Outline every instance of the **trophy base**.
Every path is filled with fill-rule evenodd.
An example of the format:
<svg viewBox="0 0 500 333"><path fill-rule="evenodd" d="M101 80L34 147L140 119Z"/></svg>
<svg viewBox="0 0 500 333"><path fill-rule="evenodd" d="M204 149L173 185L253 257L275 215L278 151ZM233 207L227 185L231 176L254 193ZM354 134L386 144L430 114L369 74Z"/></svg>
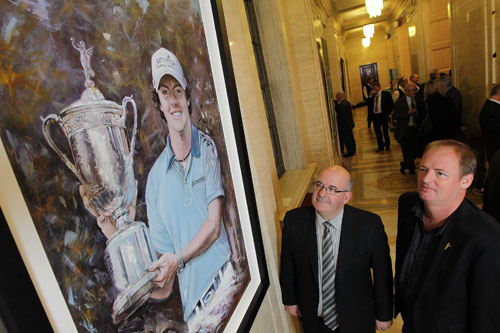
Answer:
<svg viewBox="0 0 500 333"><path fill-rule="evenodd" d="M118 295L113 304L113 310L112 315L113 323L116 324L127 318L137 310L149 297L152 292L155 288L154 284L151 280L156 276L155 272L146 271L134 284L129 286Z"/></svg>

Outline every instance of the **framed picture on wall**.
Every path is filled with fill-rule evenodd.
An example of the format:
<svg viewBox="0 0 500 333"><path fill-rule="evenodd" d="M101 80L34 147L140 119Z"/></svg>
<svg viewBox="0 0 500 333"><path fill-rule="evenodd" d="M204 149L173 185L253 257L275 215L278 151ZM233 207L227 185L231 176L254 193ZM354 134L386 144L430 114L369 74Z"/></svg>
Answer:
<svg viewBox="0 0 500 333"><path fill-rule="evenodd" d="M3 52L1 65L5 80L0 85L0 92L4 105L0 118L0 169L5 180L0 192L0 205L54 330L63 332L210 331L240 331L249 330L269 283L248 160L221 7L219 1L117 2L92 0L70 5L57 1L48 1L43 6L32 2L12 2L0 4Z"/></svg>

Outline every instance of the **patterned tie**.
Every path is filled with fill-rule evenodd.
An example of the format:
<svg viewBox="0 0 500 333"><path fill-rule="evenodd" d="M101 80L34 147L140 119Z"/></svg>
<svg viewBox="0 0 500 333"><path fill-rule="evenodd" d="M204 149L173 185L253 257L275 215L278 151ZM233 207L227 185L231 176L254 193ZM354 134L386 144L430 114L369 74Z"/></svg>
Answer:
<svg viewBox="0 0 500 333"><path fill-rule="evenodd" d="M379 113L378 108L378 101L379 95L377 94L375 95L374 104L375 104L374 107L374 113L378 114Z"/></svg>
<svg viewBox="0 0 500 333"><path fill-rule="evenodd" d="M410 117L409 122L409 126L414 126L416 125L414 115L416 114L411 114ZM410 107L413 111L414 110L416 109L416 106L414 98L411 98L411 102Z"/></svg>
<svg viewBox="0 0 500 333"><path fill-rule="evenodd" d="M335 297L335 279L336 263L333 252L333 236L332 231L335 232L335 229L327 220L323 225L322 263L322 286L323 316L324 324L332 330L336 329L338 325ZM329 230L331 226L333 230Z"/></svg>

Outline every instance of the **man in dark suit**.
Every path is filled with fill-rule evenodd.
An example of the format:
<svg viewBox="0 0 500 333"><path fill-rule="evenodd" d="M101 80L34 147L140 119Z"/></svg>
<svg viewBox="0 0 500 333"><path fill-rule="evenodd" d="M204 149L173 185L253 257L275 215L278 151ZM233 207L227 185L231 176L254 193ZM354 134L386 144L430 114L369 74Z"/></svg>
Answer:
<svg viewBox="0 0 500 333"><path fill-rule="evenodd" d="M367 84L363 85L362 91L363 97L363 103L361 104L365 105L367 100L371 95L371 90L373 90L373 83L375 82L375 78L372 74L366 79L366 83ZM372 113L371 115L368 111L367 119L368 127L369 129L373 120Z"/></svg>
<svg viewBox="0 0 500 333"><path fill-rule="evenodd" d="M408 83L405 87L405 98L400 99L395 103L393 117L396 122L395 133L395 138L401 145L403 156L400 172L405 175L405 169L409 170L410 174L415 175L415 166L414 161L417 156L419 142L418 131L421 120L423 118L425 111L423 99L423 95L417 94L417 86L413 83Z"/></svg>
<svg viewBox="0 0 500 333"><path fill-rule="evenodd" d="M345 157L349 157L353 156L356 152L356 145L353 133L354 123L351 104L345 99L345 93L342 91L338 91L336 95L335 109L337 116L337 122L339 133L339 140L341 151L345 150L344 149L344 143L348 151L341 156Z"/></svg>
<svg viewBox="0 0 500 333"><path fill-rule="evenodd" d="M458 120L457 126L455 129L455 135L457 138L460 134L460 128L462 120L462 111L463 107L462 96L460 92L457 88L452 85L450 76L443 74L437 80L439 90L441 94L452 99L457 113L455 118Z"/></svg>
<svg viewBox="0 0 500 333"><path fill-rule="evenodd" d="M419 193L405 193L399 199L395 286L396 296L396 316L400 311L404 322L403 333L480 332L500 332L500 278L500 226L493 218L479 209L465 197L467 189L473 181L476 164L475 157L469 146L454 140L433 141L427 146L420 164L417 184Z"/></svg>
<svg viewBox="0 0 500 333"><path fill-rule="evenodd" d="M479 120L484 141L488 161L489 163L495 153L500 147L500 85L496 85L491 89L490 97L484 104L479 115Z"/></svg>
<svg viewBox="0 0 500 333"><path fill-rule="evenodd" d="M323 170L315 182L312 198L313 207L303 207L288 211L285 217L282 238L280 282L283 303L287 312L300 318L305 332L373 333L375 329L386 330L392 323L393 306L392 293L393 286L391 262L387 237L380 216L347 205L352 195L351 191L353 184L352 178L348 171L339 166L330 166Z"/></svg>
<svg viewBox="0 0 500 333"><path fill-rule="evenodd" d="M482 209L488 213L492 216L500 223L500 156L500 149L495 152L495 153L489 162L488 174L485 183L484 187L483 200L483 205Z"/></svg>
<svg viewBox="0 0 500 333"><path fill-rule="evenodd" d="M419 83L419 74L415 73L416 74L412 74L409 79L410 81L410 82L415 84L417 88L417 94L419 94L423 96L424 90L424 85Z"/></svg>
<svg viewBox="0 0 500 333"><path fill-rule="evenodd" d="M390 140L388 128L388 115L390 115L393 110L394 104L391 94L386 91L382 91L379 82L374 82L373 89L371 92L372 96L367 99L368 113L372 112L374 128L377 140L378 149L375 151L378 152L384 151L384 146L386 150L390 150Z"/></svg>

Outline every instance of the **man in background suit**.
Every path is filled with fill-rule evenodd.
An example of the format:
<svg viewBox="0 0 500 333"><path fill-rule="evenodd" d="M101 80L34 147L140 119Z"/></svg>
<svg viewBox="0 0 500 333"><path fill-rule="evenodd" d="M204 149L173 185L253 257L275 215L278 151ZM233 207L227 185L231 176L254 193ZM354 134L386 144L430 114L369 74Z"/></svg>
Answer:
<svg viewBox="0 0 500 333"><path fill-rule="evenodd" d="M390 115L393 110L394 103L390 93L382 90L379 82L374 82L373 89L371 92L371 97L367 99L368 113L372 112L374 128L377 140L378 149L375 152L380 152L384 150L384 145L386 150L390 150L390 140L388 128L388 115Z"/></svg>
<svg viewBox="0 0 500 333"><path fill-rule="evenodd" d="M337 116L337 122L339 133L339 140L340 146L342 153L344 150L344 143L348 151L341 156L345 157L349 157L353 156L356 152L356 145L353 133L354 123L352 112L352 107L350 103L345 99L345 94L342 90L336 93L336 100L335 109Z"/></svg>
<svg viewBox="0 0 500 333"><path fill-rule="evenodd" d="M476 164L475 157L469 146L454 140L433 141L427 146L420 164L417 184L419 193L405 193L399 198L398 217L398 229L396 245L395 306L395 315L401 312L404 323L403 333L480 332L500 332L500 296L500 226L493 218L479 209L465 197L467 189L473 181Z"/></svg>
<svg viewBox="0 0 500 333"><path fill-rule="evenodd" d="M409 170L410 174L415 175L415 168L414 161L417 156L419 142L418 131L420 123L425 111L424 107L423 96L417 93L417 86L413 83L408 83L405 87L405 98L400 99L395 103L393 117L396 122L395 135L396 139L401 145L403 156L400 172L405 175L405 169Z"/></svg>
<svg viewBox="0 0 500 333"><path fill-rule="evenodd" d="M417 94L423 95L424 91L424 85L419 83L419 74L415 73L416 74L412 74L409 79L411 83L413 83L416 85L417 89Z"/></svg>
<svg viewBox="0 0 500 333"><path fill-rule="evenodd" d="M392 294L393 286L391 262L387 237L380 217L372 213L347 205L352 195L353 180L348 171L339 166L330 166L323 170L315 182L312 198L313 207L303 207L288 211L285 217L282 238L280 282L283 303L287 312L300 318L305 332L373 333L375 329L386 330L392 323L393 305Z"/></svg>
<svg viewBox="0 0 500 333"><path fill-rule="evenodd" d="M500 147L500 85L496 85L491 89L490 97L484 104L479 115L479 120L482 133L486 150L487 158L489 163L495 153Z"/></svg>
<svg viewBox="0 0 500 333"><path fill-rule="evenodd" d="M460 128L462 120L462 113L463 107L462 96L460 92L457 88L452 85L450 76L443 74L437 80L439 90L441 94L452 99L455 106L456 113L456 118L458 121L457 127L455 130L455 135L457 138L460 134L461 130Z"/></svg>
<svg viewBox="0 0 500 333"><path fill-rule="evenodd" d="M367 100L371 95L371 91L373 88L373 84L375 81L375 77L371 74L366 80L366 84L364 84L362 88L363 100L362 104L365 105ZM372 121L373 123L373 118L371 114L368 112L367 118L368 128L370 128Z"/></svg>
<svg viewBox="0 0 500 333"><path fill-rule="evenodd" d="M488 175L485 182L484 188L483 201L483 205L482 209L488 213L492 216L499 222L500 222L500 158L500 149L498 149L489 162Z"/></svg>

